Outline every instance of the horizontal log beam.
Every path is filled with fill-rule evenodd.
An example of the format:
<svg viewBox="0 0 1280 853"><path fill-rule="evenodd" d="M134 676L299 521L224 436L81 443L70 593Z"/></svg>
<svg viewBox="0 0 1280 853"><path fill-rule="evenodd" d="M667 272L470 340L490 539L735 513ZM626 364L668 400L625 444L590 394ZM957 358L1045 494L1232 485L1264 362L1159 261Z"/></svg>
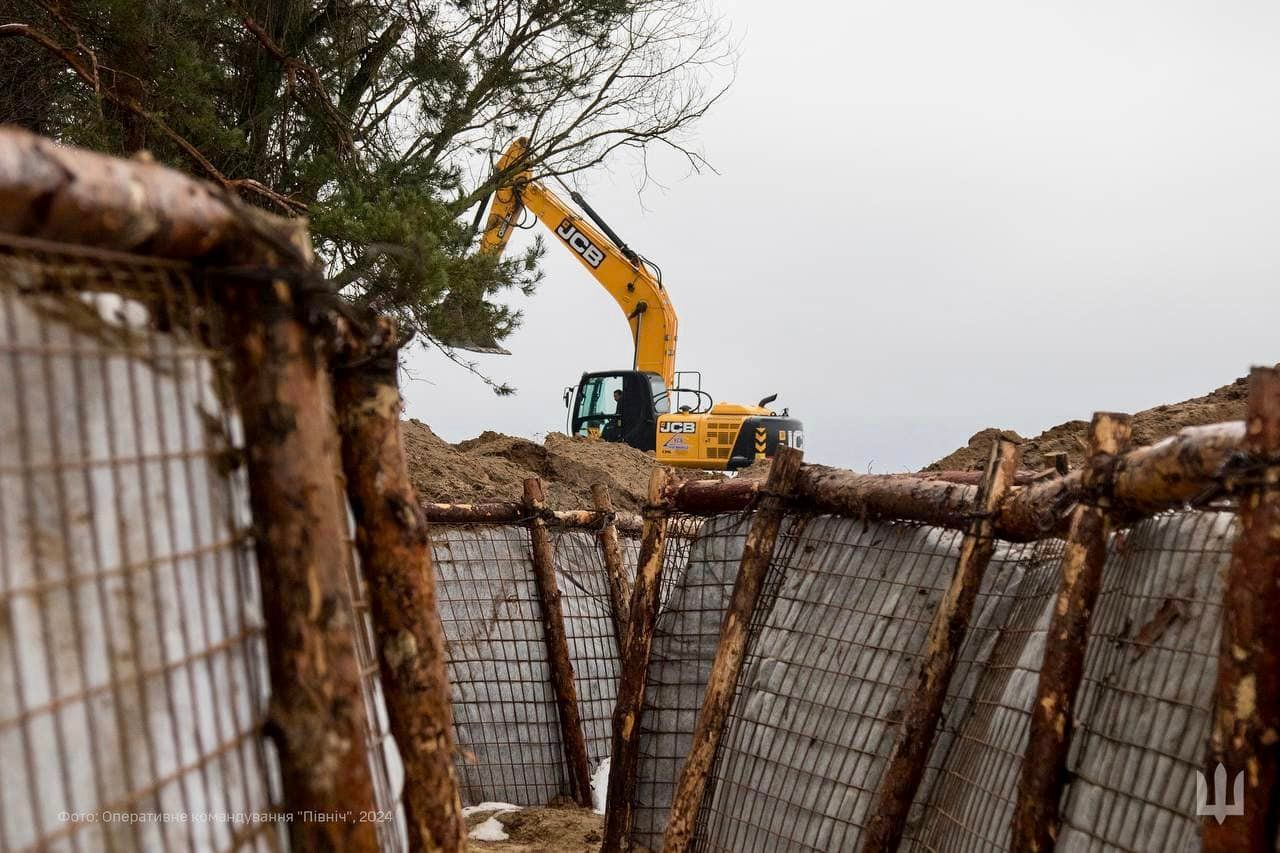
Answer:
<svg viewBox="0 0 1280 853"><path fill-rule="evenodd" d="M1193 501L1215 485L1217 476L1228 459L1244 447L1244 421L1232 421L1203 426L1189 427L1155 444L1133 450L1120 457L1112 481L1112 519L1119 525L1160 512L1179 507ZM1064 477L1018 490L1002 503L997 521L997 535L1013 541L1027 541L1048 536L1065 536L1070 523L1070 509L1083 493L1083 471L1077 470Z"/></svg>
<svg viewBox="0 0 1280 853"><path fill-rule="evenodd" d="M238 264L252 264L292 257L306 228L304 221L277 218L239 202L232 194L215 185L148 161L122 159L62 145L14 127L0 128L0 232L14 236L55 241L97 249L129 252L144 248L149 257L176 260L211 258Z"/></svg>
<svg viewBox="0 0 1280 853"><path fill-rule="evenodd" d="M532 519L522 504L514 502L497 502L472 504L425 502L421 504L425 516L430 523L444 525L501 524L523 523ZM597 529L603 525L605 518L598 510L544 510L537 516L549 525L567 528ZM615 528L622 533L638 534L642 527L642 519L637 513L615 512L612 517Z"/></svg>
<svg viewBox="0 0 1280 853"><path fill-rule="evenodd" d="M908 475L922 479L977 486L981 484L985 476L984 471L972 470L974 471L929 471L915 473ZM1029 485L1058 476L1058 472L1051 468L1042 471L1020 470L1013 474L1011 484L1017 486L1024 486Z"/></svg>
<svg viewBox="0 0 1280 853"><path fill-rule="evenodd" d="M1234 421L1187 428L1155 444L1130 451L1119 460L1113 477L1112 516L1118 525L1191 503L1214 487L1226 461L1244 446L1244 422ZM790 504L797 509L848 517L875 517L916 521L954 529L965 529L978 490L955 472L942 472L945 477L908 474L870 475L806 463L799 472L796 495ZM1079 469L1064 476L1037 474L1041 479L1012 490L994 516L994 535L1008 541L1028 541L1067 534L1071 510L1085 492ZM674 511L701 515L742 510L752 504L760 481L737 478L726 481L688 481L667 489L666 498Z"/></svg>
<svg viewBox="0 0 1280 853"><path fill-rule="evenodd" d="M669 485L664 492L664 499L675 511L692 514L711 514L743 510L750 506L762 481L739 477L728 480L688 480Z"/></svg>

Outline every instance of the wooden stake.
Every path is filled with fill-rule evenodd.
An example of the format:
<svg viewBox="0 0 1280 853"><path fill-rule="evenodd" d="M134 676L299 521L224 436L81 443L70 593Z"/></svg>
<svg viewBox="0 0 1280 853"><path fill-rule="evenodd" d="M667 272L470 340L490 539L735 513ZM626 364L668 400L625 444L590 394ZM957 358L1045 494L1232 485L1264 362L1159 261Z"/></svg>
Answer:
<svg viewBox="0 0 1280 853"><path fill-rule="evenodd" d="M266 729L277 745L292 846L300 850L378 850L376 823L355 818L377 808L367 748L367 719L356 649L349 572L352 556L346 540L347 513L337 482L337 433L331 413L332 400L326 365L313 337L297 319L288 286L279 280L271 285L228 286L228 328L233 345L234 387L245 433L250 500L255 526L254 541L261 586L272 697ZM333 818L339 813L353 816L348 821Z"/></svg>
<svg viewBox="0 0 1280 853"><path fill-rule="evenodd" d="M1204 851L1274 850L1280 807L1275 794L1280 765L1280 464L1280 369L1255 367L1250 376L1245 448L1249 462L1229 486L1239 488L1240 530L1225 583L1222 628L1212 724L1204 774L1207 784L1205 806L1237 806L1243 812L1203 818L1202 842ZM1243 775L1243 798L1235 797L1237 775ZM1216 785L1216 777L1225 777L1226 784Z"/></svg>
<svg viewBox="0 0 1280 853"><path fill-rule="evenodd" d="M697 813L701 803L714 756L721 738L745 655L747 635L773 553L785 510L784 501L794 489L803 454L792 448L783 448L773 459L769 475L744 546L742 559L722 625L720 637L701 708L696 721L691 750L685 761L673 800L664 841L664 853L681 853L689 849Z"/></svg>
<svg viewBox="0 0 1280 853"><path fill-rule="evenodd" d="M398 352L391 347L353 368L335 369L335 398L342 441L342 456L348 494L356 525L356 542L367 587L391 732L397 743L405 768L402 800L406 808L409 850L457 851L464 848L467 831L462 814L453 759L453 727L443 631L438 613L428 525L409 481L400 430L401 400L397 385Z"/></svg>
<svg viewBox="0 0 1280 853"><path fill-rule="evenodd" d="M1053 850L1060 826L1059 802L1065 781L1067 757L1073 732L1075 703L1083 672L1089 623L1098 596L1110 530L1110 493L1115 459L1129 444L1132 418L1124 414L1096 413L1091 421L1087 456L1083 473L1083 498L1073 513L1062 563L1062 578L1048 633L1017 795L1017 804L1013 820L1011 849L1038 853Z"/></svg>
<svg viewBox="0 0 1280 853"><path fill-rule="evenodd" d="M657 468L651 471L642 540L631 604L627 641L623 651L623 660L617 700L612 721L612 747L602 851L610 853L621 850L628 844L632 824L639 754L639 732L652 645L652 636L657 613L668 518L662 500L669 474L666 469Z"/></svg>
<svg viewBox="0 0 1280 853"><path fill-rule="evenodd" d="M627 642L630 598L630 587L623 563L617 530L614 521L614 510L612 500L607 486L598 482L590 487L594 507L604 520L598 533L604 563L608 579L614 628L620 661Z"/></svg>
<svg viewBox="0 0 1280 853"><path fill-rule="evenodd" d="M554 550L547 525L540 515L545 509L545 498L540 478L524 479L524 496L526 508L533 517L529 523L534 571L542 608L546 641L571 789L575 801L585 807L591 807L590 766L579 711L573 670L569 654L560 594L555 574Z"/></svg>
<svg viewBox="0 0 1280 853"><path fill-rule="evenodd" d="M897 850L917 788L921 780L958 655L965 637L982 578L994 550L993 515L1013 482L1019 455L1017 443L1001 438L994 442L978 496L977 513L964 537L952 582L934 614L916 683L904 715L901 732L889 757L872 810L862 847L864 852Z"/></svg>

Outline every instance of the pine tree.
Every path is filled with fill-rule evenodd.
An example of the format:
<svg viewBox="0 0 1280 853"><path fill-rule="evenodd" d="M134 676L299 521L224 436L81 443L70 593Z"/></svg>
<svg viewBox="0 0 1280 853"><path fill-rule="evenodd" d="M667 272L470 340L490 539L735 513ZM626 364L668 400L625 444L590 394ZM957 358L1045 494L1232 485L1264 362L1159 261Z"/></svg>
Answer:
<svg viewBox="0 0 1280 853"><path fill-rule="evenodd" d="M673 0L314 0L11 0L13 9L0 24L0 122L16 123L68 143L128 156L145 148L158 160L222 184L253 203L283 214L308 216L316 247L333 287L352 300L398 316L420 339L445 349L492 349L518 325L520 314L503 303L504 291L532 292L540 278L541 242L521 255L499 259L477 254L471 212L514 175L494 173L492 164L510 139L521 134L531 139L529 166L538 176L565 175L594 167L620 148L672 147L696 170L704 161L687 143L687 129L718 99L733 53L722 23L698 3Z"/></svg>

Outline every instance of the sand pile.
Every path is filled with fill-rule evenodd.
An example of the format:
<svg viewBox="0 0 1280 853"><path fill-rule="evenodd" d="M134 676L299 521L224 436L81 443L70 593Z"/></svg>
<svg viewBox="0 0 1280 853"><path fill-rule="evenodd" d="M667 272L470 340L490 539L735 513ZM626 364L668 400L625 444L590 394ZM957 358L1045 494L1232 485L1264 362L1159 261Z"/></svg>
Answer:
<svg viewBox="0 0 1280 853"><path fill-rule="evenodd" d="M525 478L536 476L543 480L551 507L559 509L591 508L590 486L600 481L609 487L616 509L638 512L644 505L650 473L657 463L652 456L625 445L550 433L542 444L526 439L488 431L475 438L452 445L434 434L427 425L417 420L406 420L402 425L410 477L421 500L435 502L520 501ZM675 474L680 477L715 477L720 475L690 471Z"/></svg>
<svg viewBox="0 0 1280 853"><path fill-rule="evenodd" d="M1022 441L1022 468L1034 470L1045 467L1045 455L1057 452L1067 452L1072 466L1081 464L1084 457L1088 421L1074 420L1050 428L1034 438L1024 439L1012 431L988 428L973 435L965 446L926 467L924 471L959 470L980 470L985 466L993 439L1001 435ZM1246 378L1241 378L1206 395L1178 403L1163 405L1136 413L1133 420L1133 445L1138 446L1152 444L1189 426L1243 419L1245 415L1247 392Z"/></svg>

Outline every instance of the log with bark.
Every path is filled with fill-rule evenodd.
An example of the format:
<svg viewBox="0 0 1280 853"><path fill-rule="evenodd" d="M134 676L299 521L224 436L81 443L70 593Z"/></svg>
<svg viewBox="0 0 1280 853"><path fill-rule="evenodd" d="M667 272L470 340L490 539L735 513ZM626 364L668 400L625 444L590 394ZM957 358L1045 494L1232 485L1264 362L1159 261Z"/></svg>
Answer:
<svg viewBox="0 0 1280 853"><path fill-rule="evenodd" d="M280 281L273 288L253 284L228 288L228 328L232 342L233 382L243 426L250 502L255 525L254 539L261 590L271 694L266 733L274 739L279 757L285 811L294 814L289 829L295 849L377 851L376 823L355 818L377 808L367 749L370 737L357 650L345 500L339 487L338 436L331 412L331 395L326 358L297 316L289 288ZM339 814L351 815L350 821L333 819Z"/></svg>
<svg viewBox="0 0 1280 853"><path fill-rule="evenodd" d="M617 699L612 719L611 757L602 850L606 853L622 850L629 839L636 796L640 727L650 660L654 625L657 614L670 508L663 503L668 474L665 469L655 468L650 474L644 528L630 606L628 638L622 652L622 666Z"/></svg>
<svg viewBox="0 0 1280 853"><path fill-rule="evenodd" d="M444 635L438 610L428 525L408 476L400 424L401 400L397 382L398 349L393 343L375 352L362 352L352 365L334 367L335 402L342 441L343 468L356 531L356 545L365 579L390 727L404 765L403 803L405 807L410 850L456 851L464 848L467 829L462 813L453 758L454 742L450 689L446 672ZM394 328L384 338L395 342Z"/></svg>
<svg viewBox="0 0 1280 853"><path fill-rule="evenodd" d="M1076 700L1083 675L1090 623L1100 589L1111 528L1110 512L1115 470L1130 440L1131 418L1126 414L1097 413L1090 424L1088 451L1081 478L1085 497L1074 509L1061 564L1061 579L1049 627L1023 759L1011 836L1013 849L1044 853L1054 848L1060 826L1059 802L1066 782L1066 765L1075 725Z"/></svg>
<svg viewBox="0 0 1280 853"><path fill-rule="evenodd" d="M714 758L721 739L745 656L748 634L772 558L786 508L786 499L795 487L803 453L793 448L782 448L773 460L768 477L743 546L743 555L721 627L719 639L702 704L696 719L690 752L684 762L673 798L664 840L664 853L683 853L691 847L694 827Z"/></svg>
<svg viewBox="0 0 1280 853"><path fill-rule="evenodd" d="M862 847L864 852L897 850L932 746L961 645L965 640L973 607L994 548L993 514L1013 483L1019 455L1017 443L1001 437L994 442L979 491L976 514L964 536L952 581L934 613L915 683L903 715L903 719L873 803Z"/></svg>
<svg viewBox="0 0 1280 853"><path fill-rule="evenodd" d="M1275 849L1280 818L1277 783L1280 778L1280 369L1255 367L1250 376L1244 454L1224 480L1228 490L1239 494L1240 532L1225 581L1223 613L1211 731L1204 770L1205 780L1243 780L1241 799L1230 804L1241 811L1224 817L1204 815L1202 835L1203 850L1215 853L1222 851ZM1212 784L1214 806L1228 806L1217 798L1235 798L1235 784Z"/></svg>

